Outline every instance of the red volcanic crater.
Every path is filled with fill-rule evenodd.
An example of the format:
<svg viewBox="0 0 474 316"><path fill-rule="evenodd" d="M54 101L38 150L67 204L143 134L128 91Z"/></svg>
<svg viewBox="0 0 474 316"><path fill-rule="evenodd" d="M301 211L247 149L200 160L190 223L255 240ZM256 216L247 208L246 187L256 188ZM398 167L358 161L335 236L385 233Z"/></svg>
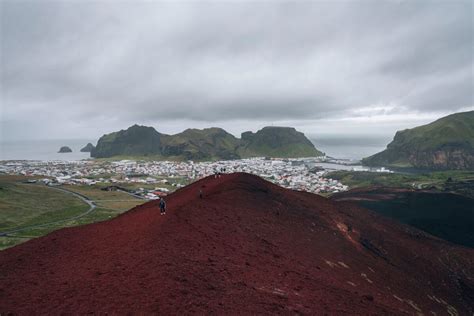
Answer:
<svg viewBox="0 0 474 316"><path fill-rule="evenodd" d="M381 217L374 213L349 203L337 202L312 194L284 189L249 174L237 173L216 178L208 177L178 191L167 197L167 214L161 217L157 201L149 202L109 221L78 227L64 229L0 252L0 314L61 314L109 313L204 314L343 314L472 315L474 298L474 250L453 245L412 228ZM204 198L199 199L199 188L203 188Z"/></svg>

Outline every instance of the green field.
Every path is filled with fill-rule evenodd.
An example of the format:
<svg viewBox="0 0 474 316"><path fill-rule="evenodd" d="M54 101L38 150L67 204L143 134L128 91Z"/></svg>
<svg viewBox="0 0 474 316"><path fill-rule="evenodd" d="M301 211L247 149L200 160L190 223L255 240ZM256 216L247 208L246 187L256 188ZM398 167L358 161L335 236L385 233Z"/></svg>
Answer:
<svg viewBox="0 0 474 316"><path fill-rule="evenodd" d="M85 211L89 208L88 205L73 196L47 187L21 183L16 178L0 177L0 231L6 231L14 228L58 220L67 217L71 217Z"/></svg>
<svg viewBox="0 0 474 316"><path fill-rule="evenodd" d="M123 192L103 191L97 186L62 186L61 188L82 194L94 202L97 206L93 211L81 217L75 218L89 211L89 205L74 195L49 187L37 184L30 184L22 183L28 178L17 176L0 176L0 232L6 232L17 229L33 227L0 237L0 249L8 248L32 238L42 236L60 228L81 225L110 219L136 206L145 202Z"/></svg>

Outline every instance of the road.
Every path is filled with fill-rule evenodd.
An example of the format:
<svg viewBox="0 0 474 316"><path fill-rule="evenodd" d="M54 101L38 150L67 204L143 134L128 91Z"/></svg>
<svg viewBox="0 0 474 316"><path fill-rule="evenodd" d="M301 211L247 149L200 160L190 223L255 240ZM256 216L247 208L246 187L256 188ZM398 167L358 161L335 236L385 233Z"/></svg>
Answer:
<svg viewBox="0 0 474 316"><path fill-rule="evenodd" d="M50 225L62 223L78 219L89 214L95 210L97 206L96 206L95 202L91 200L86 196L63 188L60 188L47 186L47 188L56 190L64 192L75 196L80 199L84 202L89 205L89 209L83 213L64 219L49 222L45 223L27 226L17 228L3 232L0 232L0 237L20 237L18 236L10 236L10 234L17 233L23 231L41 227L49 226Z"/></svg>
<svg viewBox="0 0 474 316"><path fill-rule="evenodd" d="M139 195L137 195L132 193L125 190L118 189L117 191L123 192L127 194L136 198L144 200L149 200L144 197Z"/></svg>

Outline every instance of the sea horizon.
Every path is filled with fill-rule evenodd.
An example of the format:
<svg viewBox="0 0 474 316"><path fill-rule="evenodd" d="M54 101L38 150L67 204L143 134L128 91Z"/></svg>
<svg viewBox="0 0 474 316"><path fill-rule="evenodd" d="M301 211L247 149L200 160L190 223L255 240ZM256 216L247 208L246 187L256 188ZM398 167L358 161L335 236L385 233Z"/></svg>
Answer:
<svg viewBox="0 0 474 316"><path fill-rule="evenodd" d="M91 158L89 152L79 152L87 143L97 144L97 140L87 139L37 139L35 140L0 140L0 160L38 160L42 161L53 160L71 161ZM365 157L372 155L385 149L388 142L386 137L365 137L344 136L338 135L336 136L330 135L316 138L311 136L307 137L315 146L319 150L323 152L328 156L340 159L345 159L357 161ZM61 146L67 146L72 149L72 153L58 153Z"/></svg>
<svg viewBox="0 0 474 316"><path fill-rule="evenodd" d="M72 161L90 158L90 153L86 152L80 152L80 149L84 147L89 142L94 144L97 142L89 139L46 139L44 140L22 140L8 141L0 140L0 160L34 160L47 161L51 160ZM72 152L68 153L58 153L61 146L67 146L71 148Z"/></svg>

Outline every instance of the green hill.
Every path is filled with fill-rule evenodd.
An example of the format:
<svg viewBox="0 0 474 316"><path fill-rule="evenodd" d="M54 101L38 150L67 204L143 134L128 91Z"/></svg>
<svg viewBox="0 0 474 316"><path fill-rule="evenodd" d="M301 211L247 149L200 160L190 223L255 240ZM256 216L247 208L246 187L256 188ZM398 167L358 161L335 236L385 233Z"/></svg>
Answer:
<svg viewBox="0 0 474 316"><path fill-rule="evenodd" d="M236 150L239 145L239 140L221 128L208 128L203 130L195 129L187 129L181 133L169 136L168 135L162 138L162 155L180 157L187 159L201 160L220 159L238 159L239 157L236 152Z"/></svg>
<svg viewBox="0 0 474 316"><path fill-rule="evenodd" d="M373 166L406 167L425 169L474 169L474 111L458 113L441 118L429 124L397 132L392 142L388 145L386 150L362 160L363 165Z"/></svg>
<svg viewBox="0 0 474 316"><path fill-rule="evenodd" d="M323 153L317 150L311 142L304 134L291 127L265 127L255 133L249 132L242 133L241 138L241 147L239 148L239 152L242 157L253 157L257 156L278 157L283 157L287 158L294 157L312 157L324 155Z"/></svg>
<svg viewBox="0 0 474 316"><path fill-rule="evenodd" d="M161 151L161 138L163 135L159 133L152 127L134 125L125 130L123 130L104 135L99 139L96 147L91 150L91 157L102 158L117 156L137 156L158 155Z"/></svg>
<svg viewBox="0 0 474 316"><path fill-rule="evenodd" d="M151 127L134 125L128 129L108 134L101 137L96 146L91 152L91 157L101 158L119 156L148 156L158 159L168 159L179 160L183 159L194 160L204 160L235 159L260 156L275 157L305 157L322 155L304 135L293 128L281 127L266 127L255 133L249 132L242 133L242 139L238 139L221 128L189 129L174 135L161 134Z"/></svg>

